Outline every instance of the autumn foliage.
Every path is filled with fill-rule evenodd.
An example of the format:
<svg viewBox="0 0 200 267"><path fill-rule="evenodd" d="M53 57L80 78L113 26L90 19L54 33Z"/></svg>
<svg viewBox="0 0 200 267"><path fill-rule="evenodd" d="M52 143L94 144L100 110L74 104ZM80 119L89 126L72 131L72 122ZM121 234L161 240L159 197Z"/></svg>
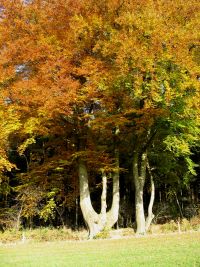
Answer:
<svg viewBox="0 0 200 267"><path fill-rule="evenodd" d="M46 220L53 210L59 210L56 205L70 205L78 196L78 179L77 162L80 157L86 162L94 184L103 170L109 174L116 171L116 152L119 151L120 165L117 169L121 171L123 178L131 168L130 163L124 164L123 159L129 156L133 162L137 157L138 175L142 173L142 158L145 153L151 165L156 165L155 155L162 157L164 149L171 159L177 158L183 160L187 167L186 174L196 175L195 164L191 159L192 153L199 146L200 90L200 8L199 1L140 0L127 1L115 0L103 1L89 0L62 0L58 1L38 0L27 1L15 0L0 0L0 170L4 176L6 171L17 170L16 162L9 160L9 152L15 149L20 157L26 157L26 166L24 176L18 179L17 187L18 199L25 216L32 210L31 217L40 214ZM32 151L41 150L39 161L31 160ZM65 182L70 184L72 190L66 194L64 189ZM23 197L31 190L34 200ZM33 208L25 205L29 201L36 204ZM35 211L42 202L42 207L39 213ZM144 165L145 173L148 165ZM40 190L37 195L37 185Z"/></svg>

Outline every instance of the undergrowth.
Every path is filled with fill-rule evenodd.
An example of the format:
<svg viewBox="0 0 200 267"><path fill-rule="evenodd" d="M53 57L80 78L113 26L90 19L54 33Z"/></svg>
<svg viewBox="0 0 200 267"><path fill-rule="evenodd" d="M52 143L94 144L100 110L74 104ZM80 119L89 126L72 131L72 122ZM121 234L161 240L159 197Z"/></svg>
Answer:
<svg viewBox="0 0 200 267"><path fill-rule="evenodd" d="M61 228L60 229L54 228L39 228L35 229L17 230L11 229L7 230L1 233L0 234L0 242L3 243L15 242L20 241L24 242L31 241L41 242L46 241L53 241L76 240L80 240L85 238L86 232L84 231L79 232L77 231L72 231L71 229L67 229Z"/></svg>
<svg viewBox="0 0 200 267"><path fill-rule="evenodd" d="M70 229L64 228L39 228L35 229L30 229L20 230L10 229L3 231L5 232L0 232L0 243L23 242L36 242L53 241L86 240L87 238L87 234L86 230L74 231ZM195 216L191 220L183 219L179 221L171 220L170 222L163 224L152 224L147 234L163 234L175 232L200 231L200 216ZM118 238L134 236L134 232L133 228L121 228L123 229L113 230L105 229L101 232L96 235L95 239L99 239Z"/></svg>

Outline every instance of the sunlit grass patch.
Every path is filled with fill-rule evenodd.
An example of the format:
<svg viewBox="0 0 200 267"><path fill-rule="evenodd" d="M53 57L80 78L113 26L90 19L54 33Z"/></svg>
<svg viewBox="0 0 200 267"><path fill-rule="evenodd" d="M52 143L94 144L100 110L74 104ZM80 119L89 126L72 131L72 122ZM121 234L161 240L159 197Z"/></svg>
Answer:
<svg viewBox="0 0 200 267"><path fill-rule="evenodd" d="M192 232L194 233L171 234L168 235L150 236L139 238L134 237L132 238L85 241L64 241L20 244L14 245L9 244L0 246L0 267L9 267L14 266L19 267L23 266L28 267L42 266L47 267L64 266L68 267L72 266L83 267L119 266L122 267L137 266L172 267L182 266L191 267L196 267L200 266L200 232Z"/></svg>

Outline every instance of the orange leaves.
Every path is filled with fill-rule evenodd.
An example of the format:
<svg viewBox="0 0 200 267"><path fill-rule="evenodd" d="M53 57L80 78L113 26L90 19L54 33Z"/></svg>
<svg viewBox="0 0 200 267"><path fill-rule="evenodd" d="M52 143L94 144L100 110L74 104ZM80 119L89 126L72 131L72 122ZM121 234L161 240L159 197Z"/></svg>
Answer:
<svg viewBox="0 0 200 267"><path fill-rule="evenodd" d="M72 45L69 41L69 22L73 12L68 10L70 1L48 2L43 1L41 2L34 1L26 5L22 5L19 1L15 1L13 8L6 2L1 2L5 10L5 14L4 19L0 22L2 29L1 43L4 44L4 49L1 54L1 66L5 73L2 77L2 82L6 87L6 91L10 92L12 96L12 100L30 108L34 107L36 112L48 114L49 119L54 112L69 113L71 109L70 106L74 101L79 84L79 82L72 77L71 55ZM12 70L12 80L7 84L8 75ZM76 4L71 3L75 10Z"/></svg>
<svg viewBox="0 0 200 267"><path fill-rule="evenodd" d="M77 111L77 118L89 122L94 126L97 122L97 128L107 125L126 125L126 115L131 109L135 109L136 115L131 117L134 123L134 129L141 129L145 127L150 127L159 116L165 116L166 112L173 109L174 103L183 97L188 86L187 78L196 88L195 80L199 70L195 59L196 55L191 47L199 45L199 26L197 22L199 18L199 5L197 0L185 1L179 0L174 2L161 0L156 1L150 0L121 1L117 0L103 1L67 1L62 0L58 1L37 1L24 5L15 0L12 7L9 1L1 1L6 13L0 23L1 32L0 37L1 52L0 57L0 82L3 89L2 98L11 97L13 102L26 112L26 120L32 111L35 117L54 119L61 115L70 116ZM84 114L84 108L95 102L99 103L100 108L94 112L94 120L90 118L91 114ZM180 71L186 71L187 75L182 75Z"/></svg>

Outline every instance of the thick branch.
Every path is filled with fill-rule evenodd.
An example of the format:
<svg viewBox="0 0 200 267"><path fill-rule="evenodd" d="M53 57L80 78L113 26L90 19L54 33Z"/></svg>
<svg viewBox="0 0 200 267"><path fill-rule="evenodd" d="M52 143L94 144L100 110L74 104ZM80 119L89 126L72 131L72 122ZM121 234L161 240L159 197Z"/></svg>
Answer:
<svg viewBox="0 0 200 267"><path fill-rule="evenodd" d="M112 204L111 208L107 214L107 218L106 227L110 228L117 222L119 213L119 202L120 198L119 193L119 154L117 150L115 151L116 165L116 169L112 176L113 182L113 197Z"/></svg>
<svg viewBox="0 0 200 267"><path fill-rule="evenodd" d="M107 190L107 177L105 172L103 172L102 175L102 188L101 203L101 219L103 224L107 223L106 222L106 210L107 206L106 202Z"/></svg>
<svg viewBox="0 0 200 267"><path fill-rule="evenodd" d="M146 231L148 230L152 221L154 217L154 215L152 211L155 197L155 187L153 177L149 163L148 158L147 161L147 168L149 173L151 186L151 193L150 200L148 208L148 216L146 220L145 227Z"/></svg>

